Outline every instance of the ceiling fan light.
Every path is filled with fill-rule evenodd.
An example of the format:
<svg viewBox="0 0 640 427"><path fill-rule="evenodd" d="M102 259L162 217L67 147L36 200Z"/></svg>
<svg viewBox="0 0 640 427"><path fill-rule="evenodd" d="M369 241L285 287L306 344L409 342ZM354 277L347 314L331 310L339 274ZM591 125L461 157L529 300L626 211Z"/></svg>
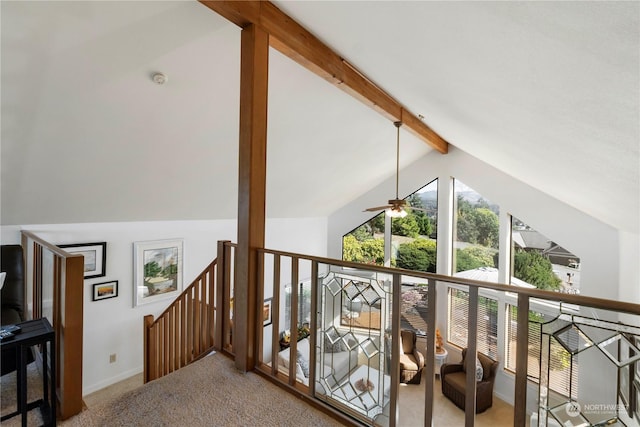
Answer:
<svg viewBox="0 0 640 427"><path fill-rule="evenodd" d="M407 216L407 211L402 208L390 208L385 211L386 215L392 218L403 218Z"/></svg>

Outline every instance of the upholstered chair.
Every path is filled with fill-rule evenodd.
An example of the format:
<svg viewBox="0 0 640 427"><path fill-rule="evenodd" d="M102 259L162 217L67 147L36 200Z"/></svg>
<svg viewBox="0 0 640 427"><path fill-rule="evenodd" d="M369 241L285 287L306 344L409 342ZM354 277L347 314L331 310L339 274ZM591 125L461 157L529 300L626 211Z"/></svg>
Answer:
<svg viewBox="0 0 640 427"><path fill-rule="evenodd" d="M400 382L410 384L420 384L422 372L425 364L424 356L420 353L416 347L416 335L414 331L401 329L400 362Z"/></svg>
<svg viewBox="0 0 640 427"><path fill-rule="evenodd" d="M467 349L462 349L462 362L454 364L443 364L440 373L442 393L461 409L465 410L466 381L465 360ZM482 367L481 378L476 380L476 413L483 412L492 406L494 382L498 366L498 362L483 354L478 351L477 358Z"/></svg>

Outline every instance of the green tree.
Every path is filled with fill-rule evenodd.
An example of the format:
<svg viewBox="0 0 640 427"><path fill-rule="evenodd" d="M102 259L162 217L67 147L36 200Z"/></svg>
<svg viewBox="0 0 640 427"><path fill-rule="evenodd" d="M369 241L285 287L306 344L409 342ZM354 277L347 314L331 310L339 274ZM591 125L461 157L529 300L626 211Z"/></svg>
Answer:
<svg viewBox="0 0 640 427"><path fill-rule="evenodd" d="M470 270L481 267L495 267L494 260L494 250L492 249L480 246L470 246L463 249L456 249L456 272Z"/></svg>
<svg viewBox="0 0 640 427"><path fill-rule="evenodd" d="M457 222L456 224L457 240L460 241L496 248L498 247L499 225L499 220L498 215L488 208L485 200L481 199L477 205L472 205L469 201L465 200L458 196Z"/></svg>
<svg viewBox="0 0 640 427"><path fill-rule="evenodd" d="M361 243L361 247L363 258L361 262L370 263L374 263L380 265L384 265L384 239L369 239Z"/></svg>
<svg viewBox="0 0 640 427"><path fill-rule="evenodd" d="M551 263L546 257L542 256L539 252L519 250L514 255L514 275L515 277L533 285L540 289L551 290L558 290L561 286L561 279L556 276Z"/></svg>
<svg viewBox="0 0 640 427"><path fill-rule="evenodd" d="M392 218L392 234L400 236L414 237L415 238L419 236L420 228L416 219L415 215L409 214L403 218Z"/></svg>
<svg viewBox="0 0 640 427"><path fill-rule="evenodd" d="M162 269L161 268L156 261L152 261L147 263L144 265L144 273L145 277L155 277L160 273Z"/></svg>
<svg viewBox="0 0 640 427"><path fill-rule="evenodd" d="M436 272L436 242L422 238L418 238L411 242L405 243L399 245L396 260L396 267L401 268L417 271L432 272Z"/></svg>
<svg viewBox="0 0 640 427"><path fill-rule="evenodd" d="M370 220L369 223L372 229L372 233L384 233L385 223L385 216L384 212L382 212L375 217Z"/></svg>
<svg viewBox="0 0 640 427"><path fill-rule="evenodd" d="M362 242L366 240L374 238L373 237L373 231L369 223L365 223L354 230L349 234L352 235L359 241Z"/></svg>
<svg viewBox="0 0 640 427"><path fill-rule="evenodd" d="M472 216L474 219L475 227L478 231L478 243L484 246L495 248L498 247L499 223L499 218L495 213L487 208L478 208L473 211Z"/></svg>
<svg viewBox="0 0 640 427"><path fill-rule="evenodd" d="M413 215L418 225L419 229L418 231L419 235L427 236L431 235L433 231L433 227L430 219L425 211L421 210L416 210L410 209L408 211L408 215ZM407 199L409 206L415 208L424 209L425 207L423 202L421 198L415 193L410 196Z"/></svg>
<svg viewBox="0 0 640 427"><path fill-rule="evenodd" d="M343 238L343 260L352 262L365 263L373 263L382 265L384 262L384 239L368 239L362 242L358 241L353 235L349 234Z"/></svg>
<svg viewBox="0 0 640 427"><path fill-rule="evenodd" d="M348 234L343 237L343 260L353 262L362 262L363 254L360 242L352 234Z"/></svg>

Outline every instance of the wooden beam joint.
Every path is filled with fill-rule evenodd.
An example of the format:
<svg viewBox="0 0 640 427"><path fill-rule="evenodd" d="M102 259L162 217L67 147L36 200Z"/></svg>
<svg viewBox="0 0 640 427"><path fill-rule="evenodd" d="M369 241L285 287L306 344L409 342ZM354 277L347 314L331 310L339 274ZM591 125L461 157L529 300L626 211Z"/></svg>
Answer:
<svg viewBox="0 0 640 427"><path fill-rule="evenodd" d="M201 3L243 29L252 24L259 27L269 34L269 42L271 46L298 63L380 113L391 121L402 121L407 129L423 140L436 150L443 154L448 153L448 142L421 120L410 112L396 100L316 37L269 1L220 1L200 0Z"/></svg>

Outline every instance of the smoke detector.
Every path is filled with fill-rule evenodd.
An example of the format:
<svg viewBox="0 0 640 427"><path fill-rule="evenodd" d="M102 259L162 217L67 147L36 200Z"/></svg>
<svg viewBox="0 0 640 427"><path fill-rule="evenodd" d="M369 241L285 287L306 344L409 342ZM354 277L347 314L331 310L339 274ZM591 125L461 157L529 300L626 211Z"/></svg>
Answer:
<svg viewBox="0 0 640 427"><path fill-rule="evenodd" d="M152 78L153 82L159 85L163 85L164 84L168 81L168 77L165 74L158 72L152 74Z"/></svg>

